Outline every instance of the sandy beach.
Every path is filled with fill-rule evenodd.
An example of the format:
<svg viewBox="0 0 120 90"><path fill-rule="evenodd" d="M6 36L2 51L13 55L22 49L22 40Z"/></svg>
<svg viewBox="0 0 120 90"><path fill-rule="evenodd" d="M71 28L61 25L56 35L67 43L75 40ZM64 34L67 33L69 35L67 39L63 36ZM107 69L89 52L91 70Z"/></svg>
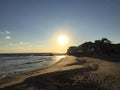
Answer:
<svg viewBox="0 0 120 90"><path fill-rule="evenodd" d="M93 58L86 57L82 57L66 56L67 57L61 60L57 63L53 65L43 69L37 70L20 75L9 77L0 81L0 90L120 90L120 71L119 66L120 68L120 62L116 62L104 60Z"/></svg>

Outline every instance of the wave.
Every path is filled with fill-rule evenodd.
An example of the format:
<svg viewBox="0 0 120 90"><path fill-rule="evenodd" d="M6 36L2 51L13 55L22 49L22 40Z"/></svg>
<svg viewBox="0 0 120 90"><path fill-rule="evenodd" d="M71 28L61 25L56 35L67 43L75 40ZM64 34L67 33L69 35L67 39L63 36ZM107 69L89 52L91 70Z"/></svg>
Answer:
<svg viewBox="0 0 120 90"><path fill-rule="evenodd" d="M19 74L21 73L30 71L39 69L45 67L46 67L53 64L57 62L62 58L64 57L56 56L16 56L10 57L12 56L8 57L10 56L6 57L0 57L0 79L5 78L7 76Z"/></svg>

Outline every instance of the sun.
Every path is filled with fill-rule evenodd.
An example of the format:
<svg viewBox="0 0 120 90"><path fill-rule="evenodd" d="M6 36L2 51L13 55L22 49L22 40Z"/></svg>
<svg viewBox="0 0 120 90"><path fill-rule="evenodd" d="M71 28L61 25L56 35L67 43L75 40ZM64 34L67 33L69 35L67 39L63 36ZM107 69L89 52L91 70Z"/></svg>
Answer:
<svg viewBox="0 0 120 90"><path fill-rule="evenodd" d="M65 36L63 35L58 37L58 42L60 45L64 45L67 44L68 40L69 39Z"/></svg>

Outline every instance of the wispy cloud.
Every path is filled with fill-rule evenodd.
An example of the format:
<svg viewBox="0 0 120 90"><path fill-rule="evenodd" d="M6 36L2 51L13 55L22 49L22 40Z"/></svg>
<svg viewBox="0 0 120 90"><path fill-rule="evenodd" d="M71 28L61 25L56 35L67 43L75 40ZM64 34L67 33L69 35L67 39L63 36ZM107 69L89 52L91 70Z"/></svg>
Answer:
<svg viewBox="0 0 120 90"><path fill-rule="evenodd" d="M8 36L5 36L5 39L10 39L12 37Z"/></svg>
<svg viewBox="0 0 120 90"><path fill-rule="evenodd" d="M7 35L11 33L8 31L0 31L0 35Z"/></svg>
<svg viewBox="0 0 120 90"><path fill-rule="evenodd" d="M21 45L26 44L26 43L22 41L19 41L10 43L8 44L12 46L15 45Z"/></svg>
<svg viewBox="0 0 120 90"><path fill-rule="evenodd" d="M9 31L5 31L6 34L10 34L10 32Z"/></svg>
<svg viewBox="0 0 120 90"><path fill-rule="evenodd" d="M20 42L17 42L17 44L24 44L26 43L22 41L18 41Z"/></svg>
<svg viewBox="0 0 120 90"><path fill-rule="evenodd" d="M6 46L4 45L9 46L14 46L12 47L17 46L22 46L28 44L27 42L21 41L17 40L19 41L15 40L14 42L11 38L13 38L11 32L10 32L6 30L7 31L3 30L5 31L0 31L0 45L2 45ZM9 40L10 39L12 40Z"/></svg>
<svg viewBox="0 0 120 90"><path fill-rule="evenodd" d="M10 32L8 31L0 31L0 38L9 39L11 38Z"/></svg>

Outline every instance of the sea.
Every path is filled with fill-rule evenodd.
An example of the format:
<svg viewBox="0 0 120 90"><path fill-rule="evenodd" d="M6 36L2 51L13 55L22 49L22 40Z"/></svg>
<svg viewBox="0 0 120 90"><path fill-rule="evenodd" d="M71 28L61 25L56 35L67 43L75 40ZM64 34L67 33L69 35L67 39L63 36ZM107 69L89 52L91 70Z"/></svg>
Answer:
<svg viewBox="0 0 120 90"><path fill-rule="evenodd" d="M14 75L18 75L24 73L32 71L39 69L41 69L52 65L56 63L62 59L63 58L65 58L65 55L53 55L55 56L51 55L50 56L48 55L28 55L30 54L26 55L22 54L23 55L15 55L17 54L13 55L15 54L9 55L9 54L7 55L0 55L0 79L10 76Z"/></svg>

